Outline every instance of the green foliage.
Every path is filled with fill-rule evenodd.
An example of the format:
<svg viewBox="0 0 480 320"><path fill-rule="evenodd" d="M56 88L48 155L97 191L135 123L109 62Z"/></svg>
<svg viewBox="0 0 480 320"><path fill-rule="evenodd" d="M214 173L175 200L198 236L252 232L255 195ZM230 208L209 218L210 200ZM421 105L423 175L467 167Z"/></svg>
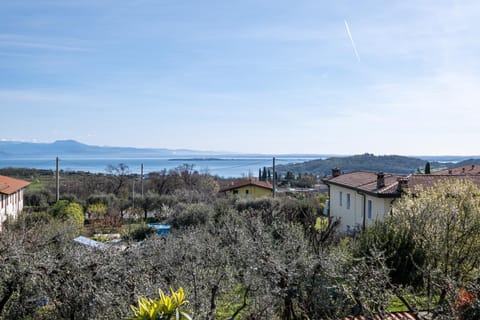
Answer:
<svg viewBox="0 0 480 320"><path fill-rule="evenodd" d="M405 196L395 202L392 210L391 223L411 235L413 242L424 252L428 270L435 270L439 272L445 277L458 281L472 279L477 274L479 261L478 254L480 250L480 192L477 186L466 180L455 179L443 181L429 188L416 192L414 196Z"/></svg>
<svg viewBox="0 0 480 320"><path fill-rule="evenodd" d="M430 162L427 161L425 165L424 173L427 174L431 174L431 167Z"/></svg>
<svg viewBox="0 0 480 320"><path fill-rule="evenodd" d="M116 196L113 194L99 193L95 193L90 195L89 195L86 202L88 205L95 204L103 204L106 206L111 206L115 204L118 200Z"/></svg>
<svg viewBox="0 0 480 320"><path fill-rule="evenodd" d="M66 221L72 221L79 228L83 227L84 221L85 219L83 209L81 205L77 203L73 202L69 202L68 200L59 200L50 208L50 212L55 218L60 219Z"/></svg>
<svg viewBox="0 0 480 320"><path fill-rule="evenodd" d="M151 299L143 297L138 297L138 307L131 306L134 315L125 319L130 320L168 320L172 319L181 320L191 320L192 318L184 308L188 302L185 298L185 294L183 288L180 287L176 292L170 288L170 296L164 294L163 290L159 290L159 299Z"/></svg>
<svg viewBox="0 0 480 320"><path fill-rule="evenodd" d="M31 216L32 223L19 223L4 229L0 235L0 299L7 302L0 306L0 319L32 318L44 310L33 302L42 297L50 298L49 317L60 319L122 319L132 314L129 307L138 297L155 297L157 289L183 286L190 294L189 313L197 319L331 319L342 318L352 314L352 309L370 317L384 315L391 305L392 295L398 290L404 293L404 284L425 284L430 271L432 287L442 285L448 292L445 279L456 277L460 286L467 288L465 282L472 281L479 269L467 270L476 265L479 230L475 228L476 199L480 199L480 194L461 187L450 189L443 198L435 193L425 196L421 193L399 200L393 215L381 226L374 226L359 238L338 239L330 221L321 216L324 198L308 195L258 199L243 199L223 198L217 201L210 196L216 181L205 179L205 192L196 190L204 177L186 167L175 173L159 173L155 178L145 180L145 188L160 202L152 210L160 212L159 217L168 218L166 222L179 227L165 238L149 237L155 231L144 224L134 225L124 237L131 240L146 239L140 243L129 243L120 250L115 246L94 250L71 241L71 220L62 221L71 202L61 201L53 206L50 212L58 218L48 222L48 215ZM79 180L90 188L78 189L80 195L87 189L97 194L97 186L114 186L107 176L71 175L69 184ZM89 198L84 193L81 198L86 204L105 203L98 194ZM141 300L145 310L155 310L155 305L148 300ZM141 316L147 314L138 304L137 310ZM441 297L437 289L430 297ZM453 263L453 259L462 259L463 264ZM136 209L141 211L140 202L136 202ZM446 277L439 277L447 269ZM435 254L425 251L431 248ZM455 273L455 267L463 276Z"/></svg>
<svg viewBox="0 0 480 320"><path fill-rule="evenodd" d="M362 233L355 243L354 252L354 256L359 257L371 257L372 251L377 251L384 252L386 257L385 262L390 271L389 273L392 281L397 284L410 285L418 287L422 285L422 278L423 276L422 269L425 263L425 253L421 247L415 241L411 230L401 225L397 225L393 223L388 218L383 222L377 221L374 225L369 227L366 231Z"/></svg>
<svg viewBox="0 0 480 320"><path fill-rule="evenodd" d="M372 250L370 256L352 260L351 269L344 277L345 281L342 283L343 291L351 300L355 302L360 314L365 314L371 318L386 311L392 298L392 293L390 289L390 280L388 274L388 267L386 266L384 253Z"/></svg>
<svg viewBox="0 0 480 320"><path fill-rule="evenodd" d="M367 154L357 155L346 157L334 157L322 160L322 159L307 161L302 163L283 165L278 165L276 170L280 173L285 174L289 171L295 174L302 173L308 173L322 176L331 175L331 168L339 167L344 171L349 172L362 170L369 171L379 171L402 174L408 174L414 172L416 168L423 168L426 161L416 158L392 155L378 156L366 153ZM442 165L438 163L432 163L432 167L438 167Z"/></svg>
<svg viewBox="0 0 480 320"><path fill-rule="evenodd" d="M413 292L409 291L402 290L402 297L411 305L416 306L416 310L429 310L433 307L437 306L439 295L428 298L425 294L418 290ZM405 305L399 298L395 296L390 302L388 309L389 312L404 312L409 310Z"/></svg>
<svg viewBox="0 0 480 320"><path fill-rule="evenodd" d="M55 201L54 196L54 194L48 190L40 188L36 189L27 188L24 195L24 202L25 206L45 208L49 206L50 204L51 203Z"/></svg>
<svg viewBox="0 0 480 320"><path fill-rule="evenodd" d="M57 315L55 311L55 306L52 304L47 304L47 305L39 307L35 312L34 318L32 319L39 320L53 320L57 319Z"/></svg>
<svg viewBox="0 0 480 320"><path fill-rule="evenodd" d="M328 217L317 217L316 220L315 225L314 227L315 231L319 232L323 232L327 230L329 222L328 219Z"/></svg>
<svg viewBox="0 0 480 320"><path fill-rule="evenodd" d="M227 319L238 310L241 309L239 313L240 320L246 318L249 310L241 307L245 304L249 305L250 301L246 298L246 289L240 285L236 285L236 286L219 297L217 304L217 308L215 311L216 318L221 319ZM245 297L245 300L240 298Z"/></svg>
<svg viewBox="0 0 480 320"><path fill-rule="evenodd" d="M81 205L77 203L71 202L66 206L64 211L59 213L58 217L65 220L69 220L75 223L77 226L82 227L85 219L83 209Z"/></svg>
<svg viewBox="0 0 480 320"><path fill-rule="evenodd" d="M168 222L172 227L177 228L183 228L205 224L213 218L214 214L214 209L210 206L204 203L191 203L193 204L178 205L175 213L169 218Z"/></svg>
<svg viewBox="0 0 480 320"><path fill-rule="evenodd" d="M236 203L236 209L239 211L248 211L246 210L262 211L266 210L269 211L271 210L278 205L278 201L275 200L270 197L262 197L264 198L259 198L255 199L251 198L240 198Z"/></svg>
<svg viewBox="0 0 480 320"><path fill-rule="evenodd" d="M111 238L107 236L101 234L97 234L93 236L92 235L91 239L96 241L103 242L107 242L111 240Z"/></svg>
<svg viewBox="0 0 480 320"><path fill-rule="evenodd" d="M97 219L102 218L106 215L107 211L107 205L103 203L97 202L96 203L92 203L88 205L87 212L89 214L89 218L92 218Z"/></svg>
<svg viewBox="0 0 480 320"><path fill-rule="evenodd" d="M63 200L65 200L69 202L80 202L80 201L76 194L72 193L62 193L61 198Z"/></svg>
<svg viewBox="0 0 480 320"><path fill-rule="evenodd" d="M304 188L311 188L316 184L317 180L316 176L312 174L302 174L297 180L293 182L291 182L291 186L293 187Z"/></svg>
<svg viewBox="0 0 480 320"><path fill-rule="evenodd" d="M65 211L65 210L69 203L69 201L65 200L58 200L50 209L50 213L56 218Z"/></svg>
<svg viewBox="0 0 480 320"><path fill-rule="evenodd" d="M23 212L19 219L19 222L23 220L27 226L33 226L39 224L47 224L51 222L53 218L52 215L45 211L41 211L39 212L33 212L29 213Z"/></svg>
<svg viewBox="0 0 480 320"><path fill-rule="evenodd" d="M122 237L125 240L141 241L154 234L155 234L155 229L150 227L145 223L141 223L139 224L135 224L130 226L128 231L123 234Z"/></svg>

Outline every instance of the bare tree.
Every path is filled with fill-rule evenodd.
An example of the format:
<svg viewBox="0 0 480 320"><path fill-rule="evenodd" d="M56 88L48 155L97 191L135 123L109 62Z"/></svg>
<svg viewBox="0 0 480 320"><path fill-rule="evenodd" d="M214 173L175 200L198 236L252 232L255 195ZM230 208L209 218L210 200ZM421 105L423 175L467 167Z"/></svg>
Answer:
<svg viewBox="0 0 480 320"><path fill-rule="evenodd" d="M112 192L118 197L125 196L125 189L128 189L127 185L129 178L130 171L128 165L124 164L125 163L121 163L116 166L112 165L108 165L106 168L106 172L114 177L114 182L112 188Z"/></svg>

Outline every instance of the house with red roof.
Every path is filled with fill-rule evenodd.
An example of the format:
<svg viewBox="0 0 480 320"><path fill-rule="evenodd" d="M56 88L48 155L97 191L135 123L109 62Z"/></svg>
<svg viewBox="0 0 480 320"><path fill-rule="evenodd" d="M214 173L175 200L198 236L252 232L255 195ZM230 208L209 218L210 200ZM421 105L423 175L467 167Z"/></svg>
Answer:
<svg viewBox="0 0 480 320"><path fill-rule="evenodd" d="M16 219L21 211L23 210L23 200L24 190L30 183L22 180L0 175L0 230L1 230L3 222L8 218Z"/></svg>
<svg viewBox="0 0 480 320"><path fill-rule="evenodd" d="M431 187L440 181L457 180L468 180L480 187L480 167L470 166L454 168L435 172L431 174L421 174L401 175L378 172L359 171L344 173L338 168L332 169L332 176L322 180L328 186L329 202L328 215L340 219L340 230L348 232L364 229L376 220L381 220L391 212L392 203L403 195L407 190L414 193L421 188Z"/></svg>
<svg viewBox="0 0 480 320"><path fill-rule="evenodd" d="M229 195L240 196L252 197L257 198L267 196L272 196L273 190L273 186L269 182L263 181L259 181L253 178L249 178L230 182L226 187L221 188L219 192Z"/></svg>

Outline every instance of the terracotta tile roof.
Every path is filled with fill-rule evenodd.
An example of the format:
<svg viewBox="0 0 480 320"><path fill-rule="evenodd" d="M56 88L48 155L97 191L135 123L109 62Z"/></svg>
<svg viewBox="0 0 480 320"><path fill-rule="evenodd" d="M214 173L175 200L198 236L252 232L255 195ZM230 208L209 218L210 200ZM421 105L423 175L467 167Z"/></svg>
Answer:
<svg viewBox="0 0 480 320"><path fill-rule="evenodd" d="M404 320L402 319L408 320L412 320L417 319L413 313L409 312L393 312L387 314L383 316L378 315L373 318L375 320ZM353 316L349 317L343 318L343 320L362 320L373 319L368 317L362 316ZM421 312L419 313L423 315L421 316L425 316L429 313L425 312Z"/></svg>
<svg viewBox="0 0 480 320"><path fill-rule="evenodd" d="M273 190L273 185L268 182L263 181L259 181L255 179L244 179L246 180L241 180L233 181L227 186L223 188L220 189L220 192L223 192L235 189L242 187L251 185L271 190Z"/></svg>
<svg viewBox="0 0 480 320"><path fill-rule="evenodd" d="M405 187L411 192L415 192L422 188L432 187L439 182L447 180L467 180L471 181L480 187L480 174L418 174L405 176L392 174L384 174L384 186L380 188L377 188L377 172L367 172L359 171L340 175L340 176L323 179L326 184L332 184L345 187L379 197L399 197L401 193L399 186L399 180L405 179L406 183Z"/></svg>
<svg viewBox="0 0 480 320"><path fill-rule="evenodd" d="M413 193L421 187L425 188L432 187L439 182L443 181L454 180L467 180L471 181L475 184L480 187L480 175L439 175L440 174L432 175L434 174L428 175L418 175L413 175L409 177L408 182L408 186Z"/></svg>
<svg viewBox="0 0 480 320"><path fill-rule="evenodd" d="M12 178L5 176L1 176L0 174L0 194L4 194L8 195L13 193L23 188L24 188L30 184L29 182L23 180Z"/></svg>
<svg viewBox="0 0 480 320"><path fill-rule="evenodd" d="M375 195L380 197L384 196L398 196L401 194L397 191L398 179L406 176L384 173L384 186L380 188L377 188L377 172L358 171L340 175L340 176L323 179L326 184L333 184L354 189L360 192L363 192Z"/></svg>
<svg viewBox="0 0 480 320"><path fill-rule="evenodd" d="M435 175L459 175L463 174L470 175L480 175L480 165L470 164L472 165L466 165L448 169L438 171L434 171L430 174Z"/></svg>

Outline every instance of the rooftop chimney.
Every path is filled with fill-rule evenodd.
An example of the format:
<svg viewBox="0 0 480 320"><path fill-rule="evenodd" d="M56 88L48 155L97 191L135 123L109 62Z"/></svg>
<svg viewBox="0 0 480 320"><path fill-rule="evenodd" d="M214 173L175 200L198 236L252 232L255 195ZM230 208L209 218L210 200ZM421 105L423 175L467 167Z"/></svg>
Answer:
<svg viewBox="0 0 480 320"><path fill-rule="evenodd" d="M337 167L336 167L332 169L332 175L333 177L337 177L341 175L341 170Z"/></svg>
<svg viewBox="0 0 480 320"><path fill-rule="evenodd" d="M385 183L384 174L383 172L378 172L377 175L377 189L379 189L385 187Z"/></svg>
<svg viewBox="0 0 480 320"><path fill-rule="evenodd" d="M404 177L396 179L398 180L397 190L398 192L402 192L406 190L408 187L408 178L402 178Z"/></svg>
<svg viewBox="0 0 480 320"><path fill-rule="evenodd" d="M465 168L462 168L462 174L465 174Z"/></svg>
<svg viewBox="0 0 480 320"><path fill-rule="evenodd" d="M475 164L472 164L471 169L472 170L474 170L475 166Z"/></svg>
<svg viewBox="0 0 480 320"><path fill-rule="evenodd" d="M452 173L452 169L449 169L448 172L449 175L453 174Z"/></svg>

